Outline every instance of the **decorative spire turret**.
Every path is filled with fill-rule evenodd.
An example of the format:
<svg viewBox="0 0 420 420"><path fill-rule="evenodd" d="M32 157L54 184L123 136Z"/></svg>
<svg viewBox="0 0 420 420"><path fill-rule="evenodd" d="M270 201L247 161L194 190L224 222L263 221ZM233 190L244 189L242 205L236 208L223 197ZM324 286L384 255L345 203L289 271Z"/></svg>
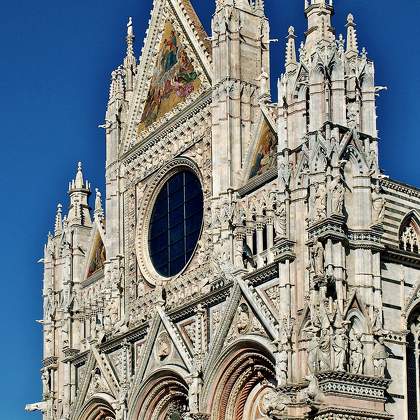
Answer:
<svg viewBox="0 0 420 420"><path fill-rule="evenodd" d="M126 74L126 87L127 91L133 91L133 82L134 76L136 72L136 68L137 62L134 53L134 44L135 36L134 34L132 18L130 16L127 26L127 35L126 39L127 43L127 51L126 56L124 60L124 67Z"/></svg>
<svg viewBox="0 0 420 420"><path fill-rule="evenodd" d="M346 54L348 58L349 58L353 56L357 56L359 53L357 37L356 25L354 21L354 18L352 14L349 14L347 18L347 26L346 24L347 32L347 37Z"/></svg>
<svg viewBox="0 0 420 420"><path fill-rule="evenodd" d="M331 23L331 18L334 12L333 4L332 0L305 0L305 12L308 22L308 30L306 36L306 47L309 52L321 41L330 42L334 40L335 38L334 32Z"/></svg>
<svg viewBox="0 0 420 420"><path fill-rule="evenodd" d="M62 215L62 205L60 204L58 204L57 209L55 221L54 235L56 236L61 235L63 226Z"/></svg>
<svg viewBox="0 0 420 420"><path fill-rule="evenodd" d="M91 225L91 220L90 216L88 203L88 199L91 193L90 187L90 183L84 180L81 161L79 162L77 171L75 179L71 181L69 185L70 207L68 218L69 224L79 224L89 226Z"/></svg>
<svg viewBox="0 0 420 420"><path fill-rule="evenodd" d="M288 32L286 51L285 60L285 67L287 72L292 71L296 68L297 64L296 48L295 41L296 37L295 34L295 30L293 26L290 26Z"/></svg>

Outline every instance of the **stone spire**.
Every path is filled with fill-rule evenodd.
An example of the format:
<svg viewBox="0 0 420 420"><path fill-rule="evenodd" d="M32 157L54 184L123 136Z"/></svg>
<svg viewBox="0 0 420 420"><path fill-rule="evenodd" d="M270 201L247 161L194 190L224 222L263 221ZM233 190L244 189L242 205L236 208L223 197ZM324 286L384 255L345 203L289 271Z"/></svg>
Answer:
<svg viewBox="0 0 420 420"><path fill-rule="evenodd" d="M296 48L295 41L296 37L295 34L295 30L293 26L290 26L288 32L285 59L285 67L287 72L292 71L296 68L297 64Z"/></svg>
<svg viewBox="0 0 420 420"><path fill-rule="evenodd" d="M305 0L305 12L308 22L308 29L306 35L306 47L309 52L321 41L330 42L334 40L335 38L334 32L331 23L331 18L334 12L333 4L333 0Z"/></svg>
<svg viewBox="0 0 420 420"><path fill-rule="evenodd" d="M260 14L264 14L264 9L265 5L264 4L264 0L255 0L255 4L254 7L256 11L262 13Z"/></svg>
<svg viewBox="0 0 420 420"><path fill-rule="evenodd" d="M60 235L62 232L63 225L62 216L62 205L60 204L58 204L57 209L55 221L54 234L56 236Z"/></svg>
<svg viewBox="0 0 420 420"><path fill-rule="evenodd" d="M134 43L135 37L133 27L132 19L130 16L127 26L127 35L126 39L127 43L127 49L126 56L124 60L124 67L126 74L126 87L127 91L133 91L133 81L136 70L136 66L137 64L136 59L134 53Z"/></svg>
<svg viewBox="0 0 420 420"><path fill-rule="evenodd" d="M79 162L75 179L72 180L69 185L70 208L68 218L69 224L79 224L89 226L91 225L91 221L88 203L88 199L91 193L89 182L84 180L81 161Z"/></svg>
<svg viewBox="0 0 420 420"><path fill-rule="evenodd" d="M359 53L357 37L356 26L353 15L349 14L347 18L347 26L346 24L347 32L347 37L346 54L348 58L352 57L353 56L357 56Z"/></svg>

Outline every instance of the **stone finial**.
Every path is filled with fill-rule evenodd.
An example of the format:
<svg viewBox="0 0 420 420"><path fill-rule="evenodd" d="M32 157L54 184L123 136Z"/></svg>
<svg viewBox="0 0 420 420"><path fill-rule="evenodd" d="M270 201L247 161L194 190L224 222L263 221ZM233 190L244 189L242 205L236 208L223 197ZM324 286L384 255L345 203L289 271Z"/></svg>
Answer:
<svg viewBox="0 0 420 420"><path fill-rule="evenodd" d="M293 26L289 26L288 33L285 60L285 65L286 71L294 70L296 67L297 63L296 48L295 41L296 37L295 34L295 30Z"/></svg>
<svg viewBox="0 0 420 420"><path fill-rule="evenodd" d="M80 162L78 162L78 167L75 182L75 188L80 189L82 189L84 186L83 174L82 169L82 163Z"/></svg>
<svg viewBox="0 0 420 420"><path fill-rule="evenodd" d="M103 210L102 203L101 194L98 188L96 188L95 191L96 191L95 204L94 215L100 218L104 217L103 216Z"/></svg>
<svg viewBox="0 0 420 420"><path fill-rule="evenodd" d="M57 210L55 220L54 235L56 236L61 234L62 232L63 225L62 216L62 205L60 204L57 205Z"/></svg>
<svg viewBox="0 0 420 420"><path fill-rule="evenodd" d="M359 52L358 47L357 34L356 29L356 25L354 21L354 18L352 14L349 14L347 18L347 23L346 27L347 29L347 38L346 55L352 57L350 56L358 55Z"/></svg>

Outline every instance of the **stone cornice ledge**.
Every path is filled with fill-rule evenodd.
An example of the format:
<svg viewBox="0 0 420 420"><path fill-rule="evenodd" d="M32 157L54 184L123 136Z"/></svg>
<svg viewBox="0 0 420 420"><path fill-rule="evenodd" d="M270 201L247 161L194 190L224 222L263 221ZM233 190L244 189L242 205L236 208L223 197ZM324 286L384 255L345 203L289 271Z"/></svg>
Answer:
<svg viewBox="0 0 420 420"><path fill-rule="evenodd" d="M276 262L275 262L263 267L258 269L250 273L248 273L243 276L243 280L247 281L254 287L259 285L274 278L278 277L278 266Z"/></svg>
<svg viewBox="0 0 420 420"><path fill-rule="evenodd" d="M420 255L415 254L402 250L397 247L387 246L383 255L383 256L386 261L398 263L404 263L412 267L416 268L420 268Z"/></svg>

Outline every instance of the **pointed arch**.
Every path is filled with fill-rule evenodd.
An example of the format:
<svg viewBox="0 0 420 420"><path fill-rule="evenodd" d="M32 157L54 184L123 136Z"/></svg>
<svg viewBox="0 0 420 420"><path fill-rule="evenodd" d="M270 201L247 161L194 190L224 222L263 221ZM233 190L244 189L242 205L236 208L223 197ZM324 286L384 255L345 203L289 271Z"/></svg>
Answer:
<svg viewBox="0 0 420 420"><path fill-rule="evenodd" d="M144 380L142 385L135 394L128 411L128 418L134 420L163 420L174 413L178 413L180 418L188 410L188 386L185 379L189 372L175 365L171 366L168 365L163 368L153 372Z"/></svg>
<svg viewBox="0 0 420 420"><path fill-rule="evenodd" d="M256 411L258 403L264 394L275 385L275 363L272 346L267 339L245 336L233 343L223 351L205 379L206 386L203 390L202 411L211 413L211 420L243 420L251 418L249 413Z"/></svg>
<svg viewBox="0 0 420 420"><path fill-rule="evenodd" d="M114 420L116 417L115 411L112 407L112 399L106 394L101 393L92 397L85 405L81 413L80 420Z"/></svg>
<svg viewBox="0 0 420 420"><path fill-rule="evenodd" d="M405 251L416 253L420 253L420 216L414 209L405 216L400 225L399 234L399 240L400 248Z"/></svg>

